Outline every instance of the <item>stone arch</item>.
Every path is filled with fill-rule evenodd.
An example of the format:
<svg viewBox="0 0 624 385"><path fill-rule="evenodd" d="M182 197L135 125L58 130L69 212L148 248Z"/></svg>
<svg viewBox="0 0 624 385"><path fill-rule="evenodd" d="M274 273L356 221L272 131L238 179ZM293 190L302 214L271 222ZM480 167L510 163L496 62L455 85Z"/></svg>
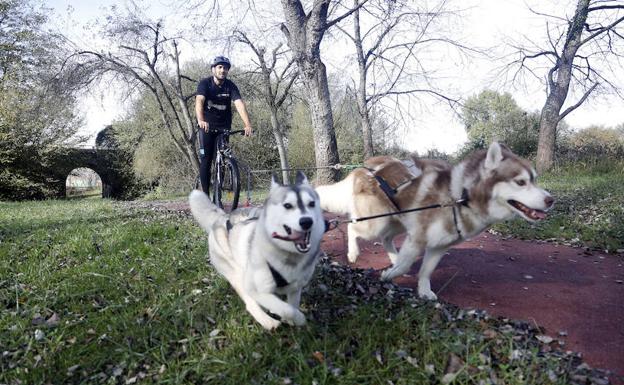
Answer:
<svg viewBox="0 0 624 385"><path fill-rule="evenodd" d="M71 170L69 174L66 178L66 197L79 196L83 196L85 192L91 194L95 191L97 191L101 197L102 183L102 178L93 169L85 167L80 167Z"/></svg>
<svg viewBox="0 0 624 385"><path fill-rule="evenodd" d="M102 181L102 198L121 198L127 187L124 184L124 179L115 166L114 161L118 154L116 151L107 149L68 149L64 155L57 158L52 168L55 174L51 179L50 183L52 188L56 193L57 197L66 197L66 189L65 182L67 177L72 170L81 167L90 168L98 174Z"/></svg>

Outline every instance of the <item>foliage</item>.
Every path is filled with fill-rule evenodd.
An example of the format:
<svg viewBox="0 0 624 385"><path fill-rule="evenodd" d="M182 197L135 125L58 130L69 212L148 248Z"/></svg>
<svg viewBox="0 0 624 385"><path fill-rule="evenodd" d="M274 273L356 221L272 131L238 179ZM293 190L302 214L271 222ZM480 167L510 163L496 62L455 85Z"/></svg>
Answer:
<svg viewBox="0 0 624 385"><path fill-rule="evenodd" d="M575 132L566 132L560 139L557 149L557 157L559 162L563 164L575 161L579 161L593 163L599 163L604 160L620 160L624 159L624 131L616 129L607 128L599 126L592 126Z"/></svg>
<svg viewBox="0 0 624 385"><path fill-rule="evenodd" d="M613 251L624 248L624 208L621 204L624 200L624 160L603 159L601 161L589 163L575 162L558 167L540 177L540 185L549 190L556 200L554 207L546 220L533 224L520 219L495 226L499 231L526 239L542 239L568 243Z"/></svg>
<svg viewBox="0 0 624 385"><path fill-rule="evenodd" d="M78 143L82 139L73 137L82 121L74 112L78 103L75 86L78 74L61 71L60 63L64 50L62 37L41 29L47 18L48 9L36 7L31 1L0 0L0 165L2 169L0 177L0 199L20 200L46 197L51 191L47 185L49 159L63 151L62 147Z"/></svg>
<svg viewBox="0 0 624 385"><path fill-rule="evenodd" d="M0 306L1 383L139 383L272 384L447 383L464 384L495 381L507 384L545 383L570 384L574 357L541 351L536 329L523 322L494 319L480 311L469 312L444 304L427 303L416 298L411 291L380 282L370 274L322 263L301 301L309 323L301 328L282 326L274 332L266 332L247 314L243 304L225 280L206 262L205 233L186 215L167 210L157 211L153 206L100 200L12 203L0 203ZM461 363L452 369L451 360Z"/></svg>
<svg viewBox="0 0 624 385"><path fill-rule="evenodd" d="M260 83L253 72L244 70L240 72L233 72L231 78L238 86L248 111L254 131L253 137L246 137L240 136L232 137L230 142L233 150L241 166L241 173L243 190L247 185L247 179L251 175L251 187L267 188L270 184L270 172L260 172L249 175L246 171L259 170L275 170L280 168L280 161L276 141L272 132L270 111L267 107L265 98L257 88ZM243 129L243 123L233 106L233 115L232 130L238 130ZM285 124L282 128L287 135L289 127Z"/></svg>
<svg viewBox="0 0 624 385"><path fill-rule="evenodd" d="M314 141L312 133L312 128L311 121L307 106L302 102L298 102L294 106L291 112L291 130L289 134L288 143L289 160L292 168L305 168L315 164L315 158L314 149L310 144Z"/></svg>
<svg viewBox="0 0 624 385"><path fill-rule="evenodd" d="M142 195L150 184L136 177L133 166L133 154L131 150L121 145L117 135L118 130L113 126L108 126L97 134L96 141L96 148L101 149L115 150L108 152L102 152L102 156L106 156L111 171L116 175L118 181L123 188L123 191L111 191L111 196L120 199L127 200L136 198Z"/></svg>
<svg viewBox="0 0 624 385"><path fill-rule="evenodd" d="M196 175L184 155L176 149L169 132L164 126L158 114L158 106L150 93L144 92L134 101L125 118L114 123L115 131L115 137L123 151L127 152L132 160L133 172L142 183L151 186L157 186L163 192L174 194L188 191L194 186Z"/></svg>
<svg viewBox="0 0 624 385"><path fill-rule="evenodd" d="M531 157L535 155L537 148L539 129L539 115L535 113L527 113L520 108L509 93L501 94L495 91L485 90L480 93L467 99L463 107L462 116L465 127L468 133L469 142L462 151L462 153L470 152L476 149L484 148L495 139L504 143L517 154L524 157Z"/></svg>
<svg viewBox="0 0 624 385"><path fill-rule="evenodd" d="M352 93L333 88L332 92L334 124L340 159L342 164L362 164L364 156L364 150L363 135L357 108L357 102ZM375 148L381 151L385 149L377 142Z"/></svg>

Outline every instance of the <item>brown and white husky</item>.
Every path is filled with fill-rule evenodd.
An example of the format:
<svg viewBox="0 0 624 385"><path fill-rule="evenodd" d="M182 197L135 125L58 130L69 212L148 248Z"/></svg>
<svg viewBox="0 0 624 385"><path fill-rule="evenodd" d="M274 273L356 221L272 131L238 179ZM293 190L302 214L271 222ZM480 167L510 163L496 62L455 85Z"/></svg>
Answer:
<svg viewBox="0 0 624 385"><path fill-rule="evenodd" d="M550 194L536 185L536 174L529 162L513 154L507 147L494 141L487 150L477 151L455 166L442 161L413 158L407 163L386 155L367 159L365 168L354 169L344 180L332 185L320 186L316 188L321 200L321 207L327 211L349 215L352 219L439 204L443 207L355 222L348 225L348 260L355 263L360 251L357 242L358 236L368 240L380 239L393 265L381 273L381 279L390 280L407 272L419 256L424 255L419 273L418 292L421 298L433 300L437 299L430 286L430 276L449 247L475 236L495 223L506 220L518 215L530 221L536 221L545 218L554 201ZM399 251L394 247L393 238L405 232L406 237ZM386 185L387 193L383 191L382 184Z"/></svg>

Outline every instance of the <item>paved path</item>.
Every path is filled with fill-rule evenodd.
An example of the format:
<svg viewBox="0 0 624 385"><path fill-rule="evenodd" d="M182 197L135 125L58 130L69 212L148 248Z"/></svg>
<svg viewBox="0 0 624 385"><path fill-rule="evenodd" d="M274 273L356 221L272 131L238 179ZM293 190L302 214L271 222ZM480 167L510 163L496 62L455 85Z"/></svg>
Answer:
<svg viewBox="0 0 624 385"><path fill-rule="evenodd" d="M432 276L432 288L441 300L466 308L486 309L491 315L528 320L545 329L546 334L565 342L565 349L581 352L585 362L594 367L612 371L611 383L624 385L624 256L588 252L582 249L552 244L501 238L485 232L473 240L462 243L449 251ZM362 253L354 267L382 269L391 263L379 243L360 241ZM323 250L340 262L346 264L346 224L326 234L323 241ZM420 265L416 262L409 274L394 280L399 284L416 288L416 274Z"/></svg>

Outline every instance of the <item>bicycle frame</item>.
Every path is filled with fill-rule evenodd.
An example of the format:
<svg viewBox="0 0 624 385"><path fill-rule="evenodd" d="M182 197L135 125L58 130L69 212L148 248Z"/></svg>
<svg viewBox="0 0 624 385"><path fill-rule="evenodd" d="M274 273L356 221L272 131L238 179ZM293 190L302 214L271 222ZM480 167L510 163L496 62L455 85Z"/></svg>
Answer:
<svg viewBox="0 0 624 385"><path fill-rule="evenodd" d="M231 198L225 199L225 201L231 201L231 207L228 208L234 210L238 204L240 192L240 176L237 162L229 145L228 138L232 135L244 133L244 130L237 130L233 131L223 130L213 130L208 131L210 132L217 133L215 149L213 191L213 200L215 204L224 209L224 197L226 191L232 194ZM229 180L226 179L229 175Z"/></svg>

